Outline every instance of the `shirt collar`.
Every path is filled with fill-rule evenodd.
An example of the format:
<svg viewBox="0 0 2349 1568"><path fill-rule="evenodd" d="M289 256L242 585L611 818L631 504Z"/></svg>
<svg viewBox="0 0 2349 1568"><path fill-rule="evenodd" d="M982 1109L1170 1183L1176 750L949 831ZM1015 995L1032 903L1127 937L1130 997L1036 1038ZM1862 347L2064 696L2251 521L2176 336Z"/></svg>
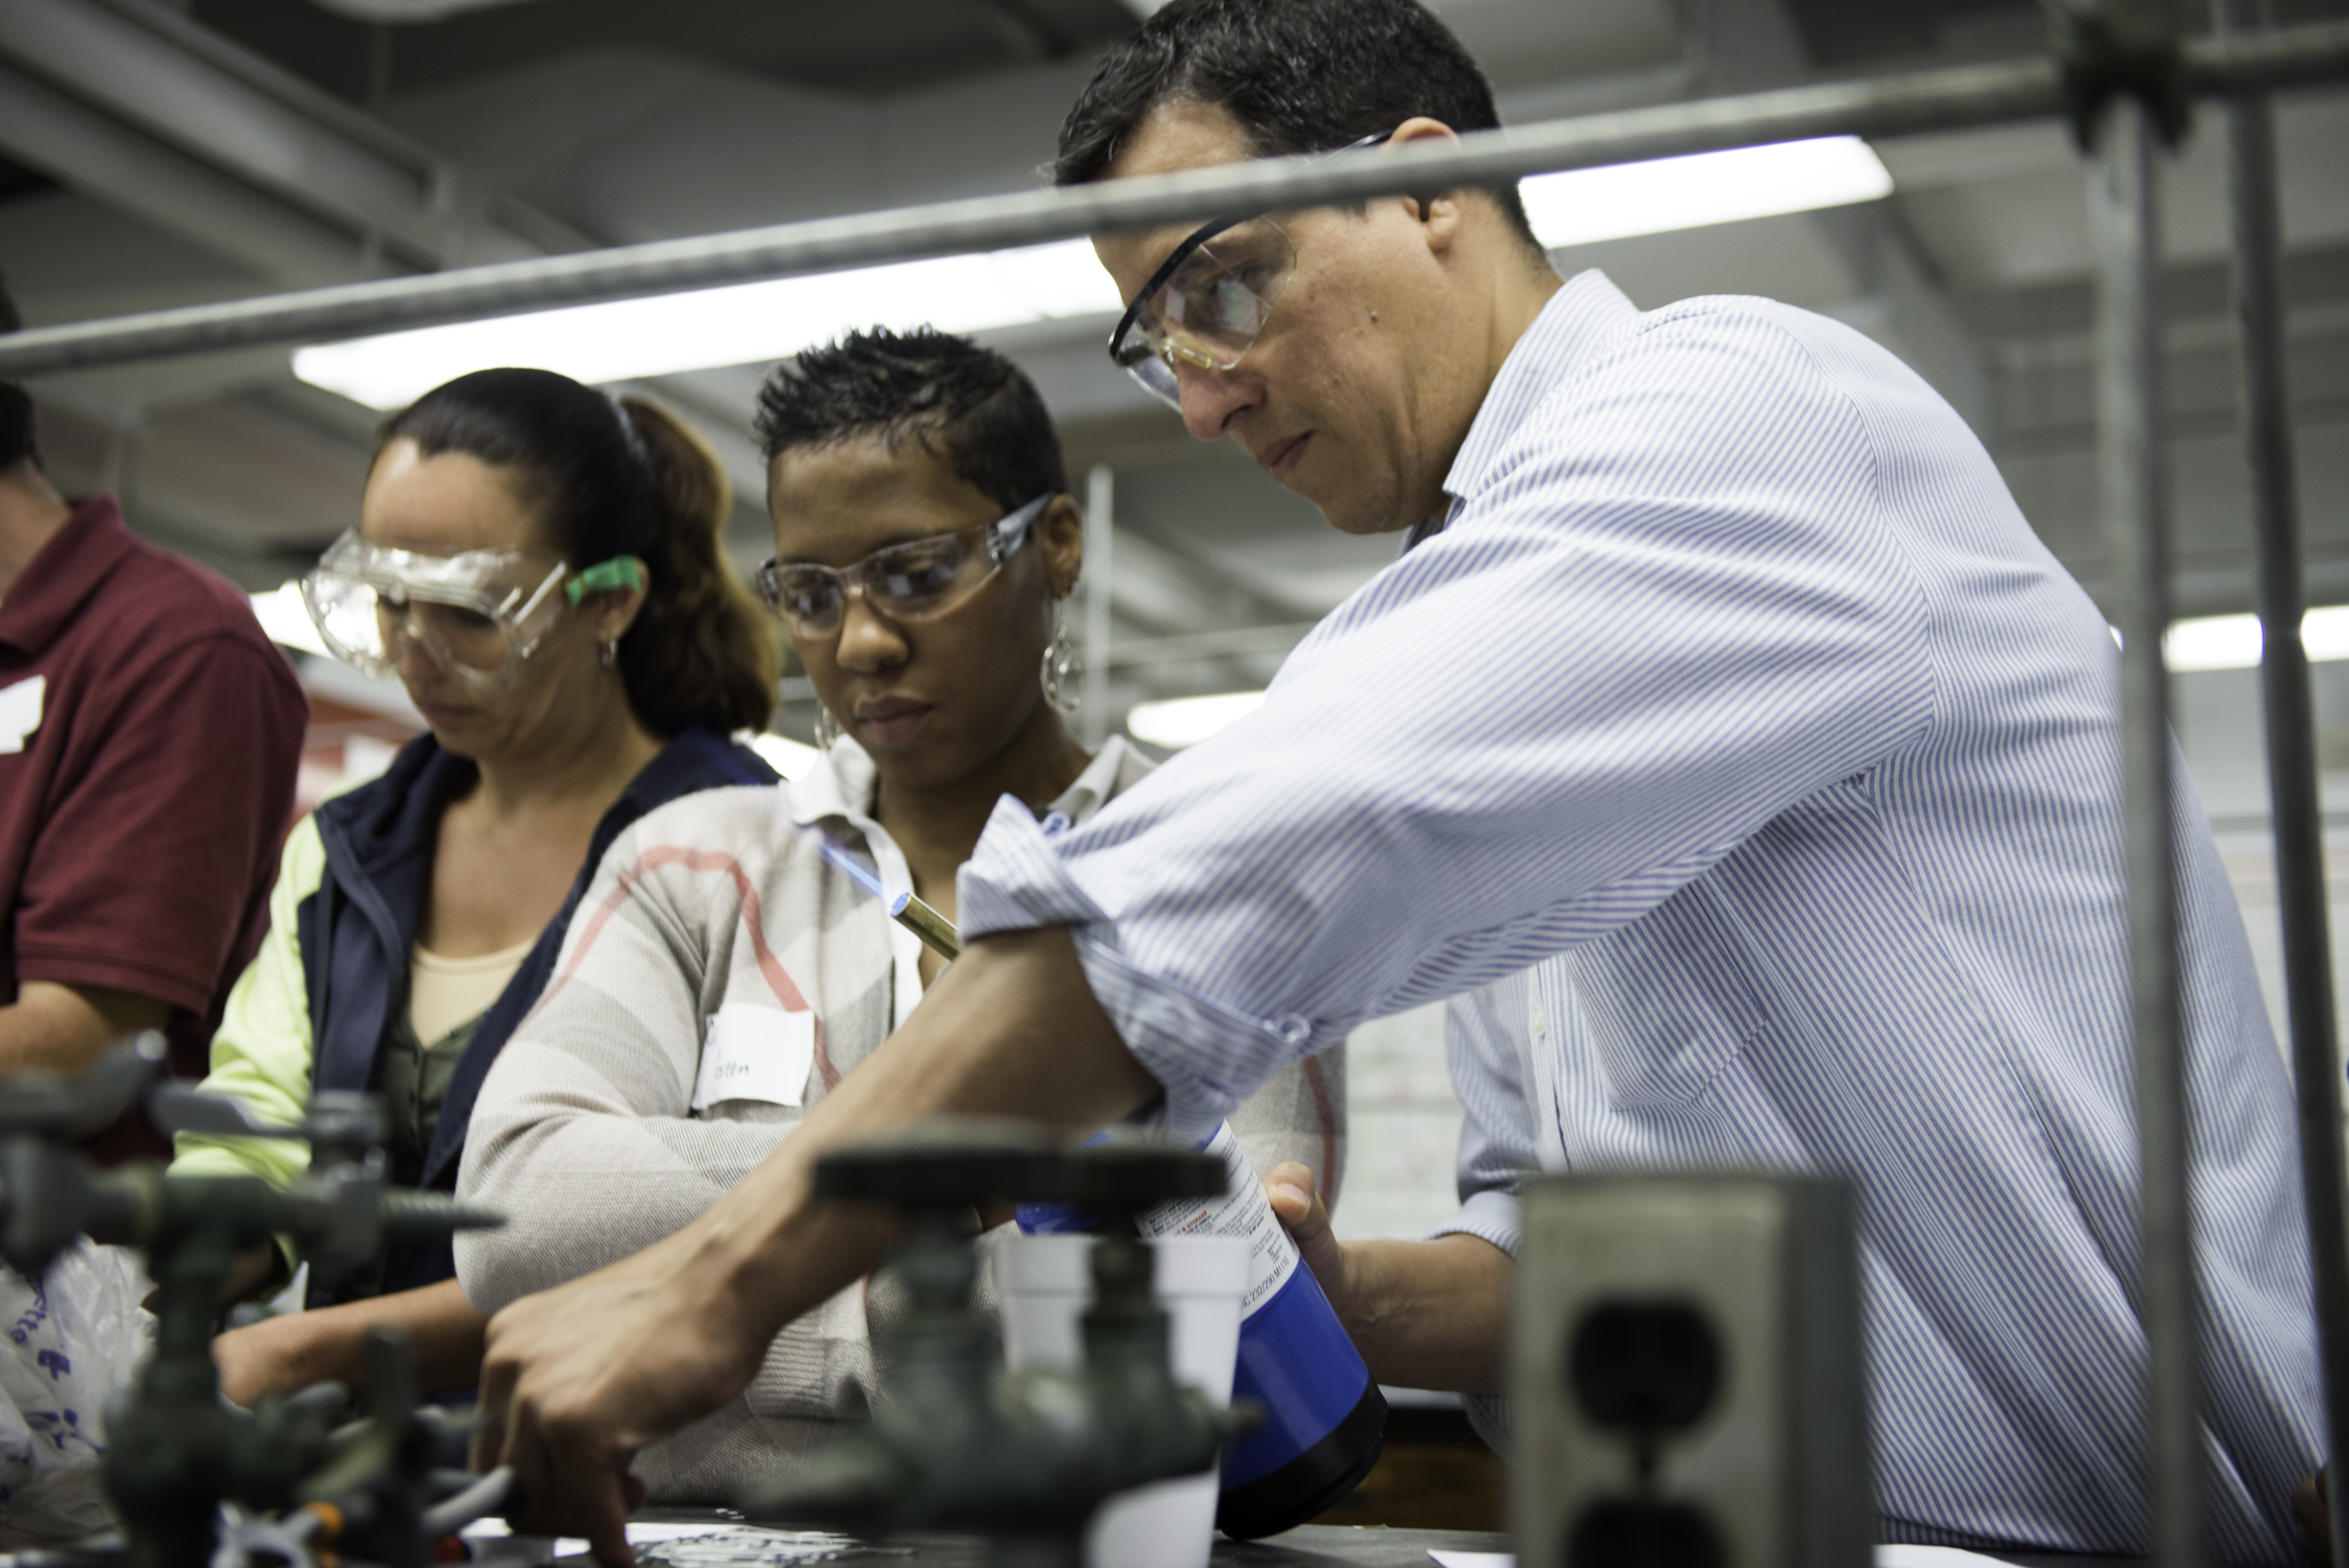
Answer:
<svg viewBox="0 0 2349 1568"><path fill-rule="evenodd" d="M1120 789L1121 775L1126 770L1130 758L1137 764L1141 762L1123 735L1111 736L1079 778L1049 806L1046 813L1064 816L1071 824L1081 823Z"/></svg>
<svg viewBox="0 0 2349 1568"><path fill-rule="evenodd" d="M77 502L67 521L43 546L0 602L0 642L30 655L41 652L104 580L135 548L138 541L122 521L117 501L112 496L97 496Z"/></svg>
<svg viewBox="0 0 2349 1568"><path fill-rule="evenodd" d="M803 826L831 816L843 819L863 830L870 826L868 815L877 774L868 753L846 738L834 742L814 767L797 779L783 786L792 820Z"/></svg>
<svg viewBox="0 0 2349 1568"><path fill-rule="evenodd" d="M1444 520L1425 520L1409 531L1405 551L1443 530L1464 497L1475 491L1509 441L1551 388L1639 318L1638 308L1598 269L1580 272L1553 294L1507 354L1444 480L1444 490L1455 502Z"/></svg>
<svg viewBox="0 0 2349 1568"><path fill-rule="evenodd" d="M819 764L785 789L792 821L806 826L828 817L840 818L864 832L878 831L870 816L877 783L877 770L869 755L853 740L844 738L833 744ZM1073 824L1081 822L1119 789L1121 775L1138 758L1123 736L1112 736L1070 787L1046 807L1046 814L1059 813Z"/></svg>

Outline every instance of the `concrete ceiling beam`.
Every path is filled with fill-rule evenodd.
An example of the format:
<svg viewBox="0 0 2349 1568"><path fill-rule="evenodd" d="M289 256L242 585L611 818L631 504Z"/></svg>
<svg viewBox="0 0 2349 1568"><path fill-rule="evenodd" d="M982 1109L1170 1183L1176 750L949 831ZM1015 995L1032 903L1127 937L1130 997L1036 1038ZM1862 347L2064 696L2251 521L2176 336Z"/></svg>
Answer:
<svg viewBox="0 0 2349 1568"><path fill-rule="evenodd" d="M301 287L352 281L360 275L361 251L352 234L254 189L208 162L156 139L0 58L0 145L12 158L253 271L274 285Z"/></svg>
<svg viewBox="0 0 2349 1568"><path fill-rule="evenodd" d="M358 231L374 230L415 262L437 263L443 248L446 199L441 169L429 152L354 134L347 115L332 125L313 102L296 104L148 26L140 15L83 0L6 0L0 4L0 53L63 90L254 185Z"/></svg>
<svg viewBox="0 0 2349 1568"><path fill-rule="evenodd" d="M145 139L156 151L145 160L117 150L116 178L101 190L37 142L24 149L27 160L108 200L124 199L125 169L137 162L159 171L192 160L210 173L202 202L143 192L123 205L146 216L171 211L170 227L211 244L222 229L251 230L254 214L274 205L282 215L257 220L271 239L238 250L268 252L289 228L308 232L291 242L296 257L317 251L316 235L338 235L350 262L334 276L357 276L361 249L396 269L526 258L593 242L569 227L467 177L460 167L417 141L150 0L0 0L0 57L22 84L37 80L50 119L59 119L59 99L79 103L85 121L108 121L119 150ZM244 189L226 198L240 216L190 231L187 210L213 202L232 183Z"/></svg>

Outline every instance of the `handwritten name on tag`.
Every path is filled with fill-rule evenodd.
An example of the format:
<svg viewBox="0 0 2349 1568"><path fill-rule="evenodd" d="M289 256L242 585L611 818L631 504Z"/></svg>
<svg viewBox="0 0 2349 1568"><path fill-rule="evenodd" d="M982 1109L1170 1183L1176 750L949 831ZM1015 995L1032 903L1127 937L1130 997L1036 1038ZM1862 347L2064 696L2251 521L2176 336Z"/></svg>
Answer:
<svg viewBox="0 0 2349 1568"><path fill-rule="evenodd" d="M0 689L0 754L21 753L26 739L37 729L43 717L46 676L38 675Z"/></svg>
<svg viewBox="0 0 2349 1568"><path fill-rule="evenodd" d="M772 1007L729 1002L709 1018L691 1106L697 1112L726 1100L752 1100L791 1107L802 1107L813 1057L815 1019L812 1011L787 1012Z"/></svg>

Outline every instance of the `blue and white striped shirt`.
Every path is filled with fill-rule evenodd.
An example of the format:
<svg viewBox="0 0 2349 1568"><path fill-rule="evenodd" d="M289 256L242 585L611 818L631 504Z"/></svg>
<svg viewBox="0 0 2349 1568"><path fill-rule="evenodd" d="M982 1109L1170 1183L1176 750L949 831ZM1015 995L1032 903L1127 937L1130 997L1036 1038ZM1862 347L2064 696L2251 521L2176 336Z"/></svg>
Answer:
<svg viewBox="0 0 2349 1568"><path fill-rule="evenodd" d="M1460 1006L1468 1099L1480 1122L1469 1187L1497 1191L1509 1166L1774 1165L1847 1172L1860 1183L1880 1509L1894 1536L1952 1533L2082 1552L2135 1551L2143 1527L2135 1154L2119 841L2116 655L2101 614L2035 538L1963 421L1893 356L1841 325L1763 300L1701 298L1641 315L1602 275L1583 273L1555 296L1506 361L1448 477L1449 521L1364 586L1300 645L1253 715L1177 757L1080 829L1049 839L1024 810L999 810L959 882L967 932L1071 925L1092 990L1165 1093L1177 1129L1203 1128L1286 1061L1340 1041L1359 1021L1539 970ZM2274 1560L2289 1551L2289 1491L2317 1460L2314 1357L2288 1082L2263 1011L2240 917L2181 768L2178 812L2193 1148L2220 1556Z"/></svg>

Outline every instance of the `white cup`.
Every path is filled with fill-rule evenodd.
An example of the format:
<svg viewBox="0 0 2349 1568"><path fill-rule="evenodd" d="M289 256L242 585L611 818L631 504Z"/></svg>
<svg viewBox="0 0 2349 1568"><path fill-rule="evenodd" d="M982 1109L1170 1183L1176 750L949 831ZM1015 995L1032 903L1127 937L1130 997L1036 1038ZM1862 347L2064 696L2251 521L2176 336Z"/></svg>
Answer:
<svg viewBox="0 0 2349 1568"><path fill-rule="evenodd" d="M1177 1236L1155 1240L1154 1295L1170 1317L1170 1357L1175 1383L1197 1388L1217 1405L1228 1404L1235 1368L1242 1304L1248 1282L1250 1244L1247 1237ZM1091 1300L1090 1236L1008 1234L998 1240L995 1265L1001 1298L1007 1362L1012 1368L1075 1370L1081 1363L1081 1316ZM1207 1568L1219 1491L1218 1470L1118 1493L1102 1505L1089 1528L1086 1547L1088 1568Z"/></svg>

